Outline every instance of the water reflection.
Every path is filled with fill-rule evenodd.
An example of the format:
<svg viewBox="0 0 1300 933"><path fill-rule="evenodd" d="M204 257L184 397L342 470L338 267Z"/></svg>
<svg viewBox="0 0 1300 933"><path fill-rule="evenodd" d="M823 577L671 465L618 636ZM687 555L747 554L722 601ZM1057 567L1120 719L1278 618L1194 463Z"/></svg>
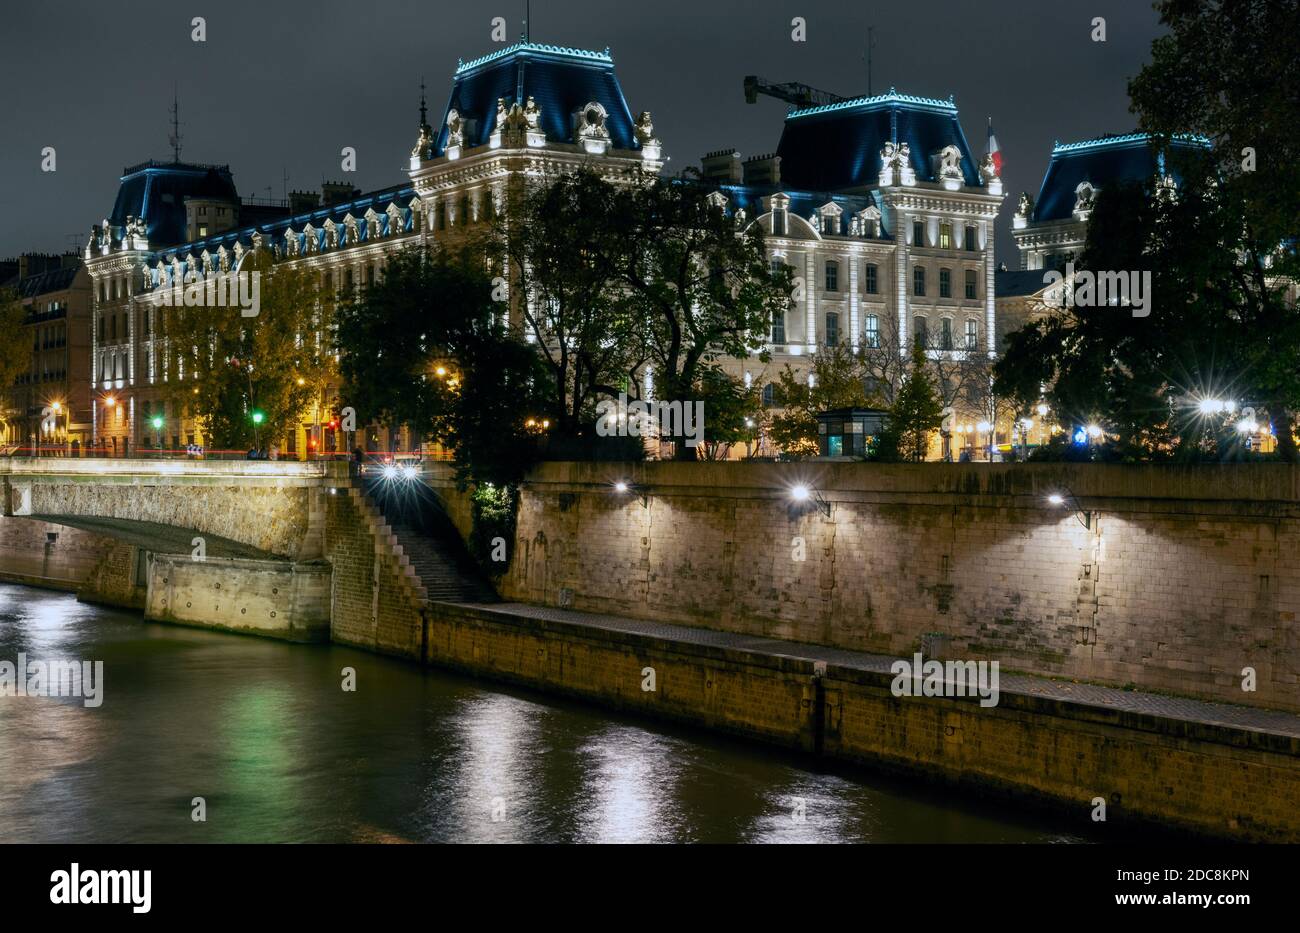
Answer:
<svg viewBox="0 0 1300 933"><path fill-rule="evenodd" d="M142 623L137 615L81 604L68 595L0 584L0 656L104 660L104 704L85 709L78 699L0 698L0 841L688 842L1028 841L1073 838L1046 820L927 792L861 772L817 772L808 759L704 734L618 718L603 711L449 675L335 646L295 646L254 638ZM343 667L356 669L356 692L341 690ZM196 796L205 801L207 821L190 819Z"/></svg>

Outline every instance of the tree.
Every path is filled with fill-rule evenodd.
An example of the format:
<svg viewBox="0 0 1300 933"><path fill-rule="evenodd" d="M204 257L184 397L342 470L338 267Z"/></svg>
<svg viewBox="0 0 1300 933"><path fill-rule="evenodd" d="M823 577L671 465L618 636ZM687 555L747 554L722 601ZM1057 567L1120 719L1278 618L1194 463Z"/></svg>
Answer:
<svg viewBox="0 0 1300 933"><path fill-rule="evenodd" d="M526 422L544 408L549 398L538 390L549 385L542 356L507 326L488 262L492 243L467 240L457 250L410 248L392 256L382 278L339 308L336 346L340 352L343 395L363 419L395 426L404 424L421 435L431 435L455 452L458 482L507 486L518 482L536 457L536 445Z"/></svg>
<svg viewBox="0 0 1300 933"><path fill-rule="evenodd" d="M486 275L467 276L442 253L409 247L389 257L381 278L350 295L343 295L338 308L334 344L340 355L341 403L356 410L359 423L376 423L395 428L404 424L421 436L432 430L440 396L434 370L435 358L445 343L449 317L461 317L465 301L489 314L490 288Z"/></svg>
<svg viewBox="0 0 1300 933"><path fill-rule="evenodd" d="M26 372L31 360L30 336L23 326L26 311L19 296L10 289L0 289L0 417L11 418L11 391L19 375Z"/></svg>
<svg viewBox="0 0 1300 933"><path fill-rule="evenodd" d="M621 296L619 305L641 340L642 356L652 367L657 397L667 401L689 400L703 369L726 357L769 359L766 344L774 315L788 308L793 282L788 269L774 269L766 256L761 229L754 224L741 231L713 197L710 187L679 177L619 189L612 208L618 262L615 279ZM677 456L691 460L695 452L677 438Z"/></svg>
<svg viewBox="0 0 1300 933"><path fill-rule="evenodd" d="M925 351L919 344L914 342L911 350L909 371L903 380L892 405L885 439L881 446L890 447L895 446L900 456L917 461L925 460L931 433L941 425L943 407L932 383Z"/></svg>
<svg viewBox="0 0 1300 933"><path fill-rule="evenodd" d="M788 363L778 375L773 394L773 401L781 410L772 416L771 437L785 452L797 455L815 455L818 451L818 430L817 413L831 409L853 407L870 407L875 400L868 395L864 386L862 363L844 344L820 349L812 358L810 385L807 377L795 372Z"/></svg>
<svg viewBox="0 0 1300 933"><path fill-rule="evenodd" d="M1141 128L1168 138L1181 133L1200 133L1212 142L1214 188L1201 200L1210 207L1206 220L1218 235L1214 243L1233 260L1215 262L1213 257L1182 282L1205 303L1201 321L1227 323L1218 361L1226 366L1220 376L1270 414L1283 459L1300 462L1294 436L1295 415L1300 409L1300 332L1295 290L1281 287L1300 272L1295 246L1300 212L1300 135L1294 130L1300 117L1300 57L1285 38L1300 34L1300 4L1272 0L1162 0L1156 5L1168 33L1154 41L1151 61L1128 86ZM1200 430L1180 443L1184 451L1201 443ZM1164 262L1167 250L1153 256Z"/></svg>
<svg viewBox="0 0 1300 933"><path fill-rule="evenodd" d="M523 298L520 303L525 331L531 335L550 376L551 390L544 406L557 435L575 439L593 416L595 401L602 395L617 395L623 390L632 398L639 398L639 384L634 375L644 360L639 348L644 342L634 335L635 322L620 295L617 274L620 265L616 188L589 169L565 174L516 198L515 207L496 223L496 232Z"/></svg>
<svg viewBox="0 0 1300 933"><path fill-rule="evenodd" d="M752 449L762 417L761 401L758 390L753 386L746 388L743 383L727 374L720 366L710 365L702 368L694 394L704 405L704 458L708 460L727 459L733 444L745 443L747 455Z"/></svg>
<svg viewBox="0 0 1300 933"><path fill-rule="evenodd" d="M1110 438L1104 452L1123 460L1225 458L1236 457L1241 439L1228 425L1231 413L1205 414L1198 403L1206 399L1230 399L1270 411L1284 455L1290 431L1280 429L1290 408L1300 366L1300 318L1283 290L1257 279L1264 267L1249 258L1253 247L1244 237L1244 204L1228 186L1220 185L1214 165L1186 158L1181 169L1182 182L1175 192L1148 185L1117 185L1099 194L1074 283L1062 281L1058 306L1009 337L1006 353L996 366L998 393L1013 397L1023 409L1033 405L1042 387L1067 427L1098 423ZM1085 294L1113 270L1127 270L1149 282L1143 307L1135 307L1131 295L1100 304Z"/></svg>
<svg viewBox="0 0 1300 933"><path fill-rule="evenodd" d="M961 347L925 355L925 361L942 408L952 407L956 413L978 414L982 418L991 406L990 401L991 361L979 351ZM899 390L913 367L913 357L904 345L895 319L886 315L871 344L863 343L856 353L870 407L888 408L893 405ZM950 437L944 433L944 458L950 457ZM996 416L989 416L990 421L997 422Z"/></svg>
<svg viewBox="0 0 1300 933"><path fill-rule="evenodd" d="M260 309L254 317L242 317L239 307L183 306L158 306L170 351L164 362L167 392L173 403L186 407L200 423L209 446L218 449L243 449L258 444L264 446L296 427L332 376L333 359L329 338L332 301L320 294L318 279L304 269L275 264L267 253L259 251L247 258L241 271L260 275Z"/></svg>

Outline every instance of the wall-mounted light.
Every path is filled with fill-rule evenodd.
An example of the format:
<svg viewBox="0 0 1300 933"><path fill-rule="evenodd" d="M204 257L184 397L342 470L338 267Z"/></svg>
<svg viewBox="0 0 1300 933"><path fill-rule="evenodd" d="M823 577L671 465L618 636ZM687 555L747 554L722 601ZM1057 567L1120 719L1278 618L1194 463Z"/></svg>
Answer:
<svg viewBox="0 0 1300 933"><path fill-rule="evenodd" d="M1062 490L1049 493L1046 498L1047 503L1054 508L1068 508L1074 512L1075 516L1086 529L1091 529L1092 513L1082 507L1078 500L1068 488L1063 487Z"/></svg>
<svg viewBox="0 0 1300 933"><path fill-rule="evenodd" d="M794 507L815 506L825 517L829 518L831 514L831 506L821 495L818 491L805 484L797 484L789 488L789 497Z"/></svg>
<svg viewBox="0 0 1300 933"><path fill-rule="evenodd" d="M617 480L612 485L613 492L620 496L630 495L638 497L644 509L649 507L649 496L648 491L641 487L638 487L625 480Z"/></svg>

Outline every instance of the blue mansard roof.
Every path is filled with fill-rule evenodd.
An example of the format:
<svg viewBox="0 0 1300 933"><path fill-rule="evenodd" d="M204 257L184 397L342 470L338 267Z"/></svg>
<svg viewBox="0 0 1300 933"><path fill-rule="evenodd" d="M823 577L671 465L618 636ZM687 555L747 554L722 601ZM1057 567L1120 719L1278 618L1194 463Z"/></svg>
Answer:
<svg viewBox="0 0 1300 933"><path fill-rule="evenodd" d="M1164 156L1157 151L1149 134L1134 133L1055 145L1038 196L1032 218L1036 222L1070 219L1076 202L1076 189L1085 180L1098 192L1109 186L1126 182L1145 182L1166 171L1180 184L1182 180L1174 158L1166 168ZM1200 137L1176 137L1170 142L1173 149L1191 150L1208 147L1208 141Z"/></svg>
<svg viewBox="0 0 1300 933"><path fill-rule="evenodd" d="M781 158L781 179L800 189L837 190L876 186L880 170L880 153L886 141L909 145L912 166L919 181L936 181L931 155L951 144L962 152L962 169L966 185L983 186L976 164L961 127L956 107L951 98L946 101L901 94L892 89L886 94L789 111L777 153Z"/></svg>
<svg viewBox="0 0 1300 933"><path fill-rule="evenodd" d="M443 155L447 134L447 112L454 108L463 120L474 121L465 134L465 147L484 145L495 126L498 99L504 98L508 106L516 102L523 105L531 95L541 110L541 126L550 141L574 142L574 114L591 101L601 104L607 112L606 123L613 148L632 149L638 147L633 128L633 118L616 77L609 51L596 52L521 41L496 52L457 66L451 94L435 139L434 156Z"/></svg>
<svg viewBox="0 0 1300 933"><path fill-rule="evenodd" d="M186 197L223 199L238 202L238 197L232 175L228 167L185 163L161 163L151 161L126 169L123 174L116 201L109 221L117 229L123 228L129 216L145 219L147 237L152 245L168 246L183 242L186 234L186 215L184 201Z"/></svg>
<svg viewBox="0 0 1300 933"><path fill-rule="evenodd" d="M295 233L298 256L328 249L325 222L331 220L339 227L338 246L345 247L365 242L371 238L371 232L364 220L367 210L373 209L378 216L379 236L396 235L412 231L416 225L411 203L416 197L415 188L407 183L367 193L351 200L317 208L271 222L230 229L191 243L183 243L158 251L154 262L160 261L169 264L174 257L181 263L183 274L191 270L185 269L186 256L192 253L197 259L205 250L214 255L223 245L229 252L237 242L249 249L254 232L260 234L268 248L284 249L287 233L291 228ZM386 209L391 203L399 207L398 229L389 230L390 219ZM352 239L343 221L350 213L357 222L356 239ZM309 250L305 230L308 224L312 225L315 244Z"/></svg>
<svg viewBox="0 0 1300 933"><path fill-rule="evenodd" d="M764 200L776 193L781 193L789 198L788 212L807 220L819 209L829 202L833 202L843 210L840 234L847 234L849 217L871 206L881 209L880 197L876 192L859 195L850 195L794 190L778 185L760 185L722 184L717 188L728 200L726 211L730 216L737 208L743 209L750 221L768 212ZM882 211L880 239L892 239L887 212Z"/></svg>

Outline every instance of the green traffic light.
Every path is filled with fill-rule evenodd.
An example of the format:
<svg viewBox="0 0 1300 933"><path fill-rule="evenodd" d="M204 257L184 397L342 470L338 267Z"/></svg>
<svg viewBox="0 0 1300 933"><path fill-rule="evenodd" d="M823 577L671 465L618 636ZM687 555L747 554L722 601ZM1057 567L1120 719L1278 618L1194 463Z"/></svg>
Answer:
<svg viewBox="0 0 1300 933"><path fill-rule="evenodd" d="M153 427L157 430L162 430L164 423L164 418L161 416L154 416L152 419L152 423Z"/></svg>
<svg viewBox="0 0 1300 933"><path fill-rule="evenodd" d="M252 414L252 419L255 424L261 424L264 418L264 413L255 410Z"/></svg>

